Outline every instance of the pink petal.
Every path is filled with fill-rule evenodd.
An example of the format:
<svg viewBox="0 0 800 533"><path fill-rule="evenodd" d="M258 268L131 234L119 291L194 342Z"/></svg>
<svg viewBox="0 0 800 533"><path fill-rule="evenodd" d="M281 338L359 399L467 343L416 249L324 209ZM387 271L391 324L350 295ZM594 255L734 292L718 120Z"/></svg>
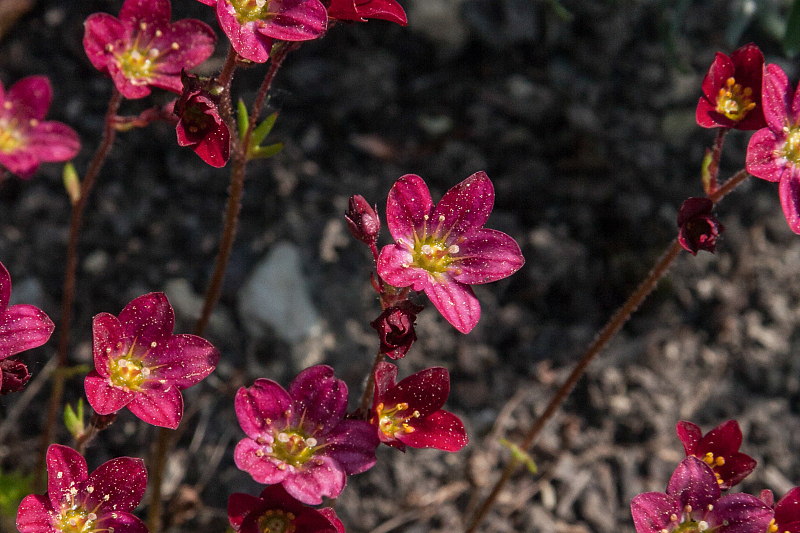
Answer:
<svg viewBox="0 0 800 533"><path fill-rule="evenodd" d="M119 316L119 321L122 325L128 338L136 339L139 346L149 344L153 341L164 341L172 335L175 319L173 310L165 294L161 292L153 292L139 297L130 302L122 311Z"/></svg>
<svg viewBox="0 0 800 533"><path fill-rule="evenodd" d="M430 282L430 274L422 268L414 266L414 258L413 254L406 245L390 244L382 248L378 259L377 268L379 276L386 282L396 287L404 287L411 286L414 290L419 291L423 290Z"/></svg>
<svg viewBox="0 0 800 533"><path fill-rule="evenodd" d="M61 503L67 501L70 489L80 484L88 478L88 470L86 461L81 454L69 447L57 444L53 444L48 447L46 455L46 462L48 477L48 495L53 509L61 509Z"/></svg>
<svg viewBox="0 0 800 533"><path fill-rule="evenodd" d="M400 433L395 437L403 443L414 448L434 448L450 452L456 452L463 448L469 441L463 424L459 418L452 413L442 410L434 413L427 417L409 420L409 426L414 430L410 433Z"/></svg>
<svg viewBox="0 0 800 533"><path fill-rule="evenodd" d="M721 127L732 128L736 124L731 120L717 112L716 111L716 106L711 104L705 97L701 97L698 102L698 105L696 111L696 121L699 126L707 128L714 128Z"/></svg>
<svg viewBox="0 0 800 533"><path fill-rule="evenodd" d="M672 515L676 515L680 516L682 512L680 505L675 498L663 493L653 492L636 495L631 502L631 509L633 520L637 533L660 533L670 525Z"/></svg>
<svg viewBox="0 0 800 533"><path fill-rule="evenodd" d="M183 400L179 389L173 386L163 390L149 390L137 392L132 400L127 406L133 414L150 424L171 429L177 429L183 414Z"/></svg>
<svg viewBox="0 0 800 533"><path fill-rule="evenodd" d="M425 288L425 293L444 318L462 333L467 333L472 330L479 320L480 316L480 305L471 288L451 278L446 274L441 274Z"/></svg>
<svg viewBox="0 0 800 533"><path fill-rule="evenodd" d="M791 230L797 234L800 234L800 178L794 170L790 175L786 176L780 181L779 192L781 203L786 220Z"/></svg>
<svg viewBox="0 0 800 533"><path fill-rule="evenodd" d="M697 425L687 421L679 421L676 425L676 432L680 440L684 447L686 455L694 455L698 444L702 437L702 431Z"/></svg>
<svg viewBox="0 0 800 533"><path fill-rule="evenodd" d="M272 47L272 39L258 31L256 22L249 22L243 25L239 22L234 7L230 4L230 0L220 0L217 4L217 18L220 26L228 37L235 51L244 58L257 63L263 63L267 61Z"/></svg>
<svg viewBox="0 0 800 533"><path fill-rule="evenodd" d="M105 378L109 378L108 368L110 359L115 359L127 353L131 346L131 340L127 336L123 326L116 317L108 313L100 313L94 317L92 326L93 334L93 356L96 371Z"/></svg>
<svg viewBox="0 0 800 533"><path fill-rule="evenodd" d="M235 398L235 411L241 427L247 436L253 439L271 434L271 428L274 426L282 430L291 414L293 403L291 396L276 382L263 378L258 378L250 388L240 388L237 392Z"/></svg>
<svg viewBox="0 0 800 533"><path fill-rule="evenodd" d="M204 136L194 148L195 153L205 162L213 167L218 168L224 167L230 156L230 133L227 127L218 116L213 116L218 123L218 127Z"/></svg>
<svg viewBox="0 0 800 533"><path fill-rule="evenodd" d="M250 474L256 482L264 484L273 484L282 482L290 472L288 468L282 469L278 468L278 461L265 454L261 456L256 455L259 450L263 452L263 447L251 439L247 438L240 441L235 448L234 455L234 460L237 468Z"/></svg>
<svg viewBox="0 0 800 533"><path fill-rule="evenodd" d="M365 471L375 465L376 461L375 451L380 443L375 427L368 422L356 420L344 420L326 437L324 455L331 457L342 467L347 475L354 475Z"/></svg>
<svg viewBox="0 0 800 533"><path fill-rule="evenodd" d="M414 246L417 234L420 238L427 223L425 217L430 215L433 209L433 203L427 185L418 175L409 174L401 177L392 187L388 195L386 213L387 225L393 238L397 241L401 241L408 246Z"/></svg>
<svg viewBox="0 0 800 533"><path fill-rule="evenodd" d="M709 505L715 503L720 496L721 491L711 468L703 461L693 456L687 456L678 466L671 476L667 489L667 494L677 499L682 508L688 504L694 509L705 509Z"/></svg>
<svg viewBox="0 0 800 533"><path fill-rule="evenodd" d="M303 41L317 38L326 32L328 18L327 11L322 3L318 0L282 0L278 12L273 19L257 29L261 33L272 38L290 41Z"/></svg>
<svg viewBox="0 0 800 533"><path fill-rule="evenodd" d="M174 75L180 84L180 69L191 69L203 62L213 53L216 40L216 35L211 27L203 22L195 19L183 19L160 28L162 33L160 37L154 37L152 45L156 49L165 51L157 62L157 73ZM174 49L173 44L177 44L177 50Z"/></svg>
<svg viewBox="0 0 800 533"><path fill-rule="evenodd" d="M121 511L119 512L115 512L110 518L107 514L102 525L105 527L114 528L114 533L148 533L148 530L145 524L137 517L130 513Z"/></svg>
<svg viewBox="0 0 800 533"><path fill-rule="evenodd" d="M49 108L52 96L52 91L49 79L44 76L29 76L19 81L11 87L6 96L6 103L10 103L12 107L8 112L13 114L18 120L27 122L28 120L33 119L41 121L45 116Z"/></svg>
<svg viewBox="0 0 800 533"><path fill-rule="evenodd" d="M780 137L768 128L762 128L754 133L749 142L746 155L746 171L757 177L773 182L780 182L785 169L785 157L784 162L779 162L776 156L776 152L786 139L782 136Z"/></svg>
<svg viewBox="0 0 800 533"><path fill-rule="evenodd" d="M318 365L306 369L296 376L288 388L288 392L294 401L293 417L291 425L297 427L302 419L304 429L323 435L329 432L343 420L347 409L348 389L344 381L334 378L334 369L326 365Z"/></svg>
<svg viewBox="0 0 800 533"><path fill-rule="evenodd" d="M765 68L762 85L762 105L765 118L770 129L774 132L781 132L787 121L787 113L790 108L792 96L787 77L783 70L777 64L770 64L765 66Z"/></svg>
<svg viewBox="0 0 800 533"><path fill-rule="evenodd" d="M757 462L749 456L743 453L736 453L726 459L725 464L714 469L723 481L719 487L724 490L736 485L746 478L755 469Z"/></svg>
<svg viewBox="0 0 800 533"><path fill-rule="evenodd" d="M85 486L94 486L93 491L87 495L84 505L88 510L98 508L97 516L113 511L132 511L141 501L144 494L147 482L147 472L142 459L127 457L119 457L108 461L104 463L91 473Z"/></svg>
<svg viewBox="0 0 800 533"><path fill-rule="evenodd" d="M455 242L457 238L469 230L482 228L488 219L493 207L494 199L494 188L488 176L483 172L477 172L446 192L431 215L429 225L440 237L447 235L447 244ZM441 228L437 232L435 228Z"/></svg>
<svg viewBox="0 0 800 533"><path fill-rule="evenodd" d="M38 495L32 494L25 497L22 501L17 512L16 527L20 533L51 533L54 531L51 525L51 518L54 513L52 506L46 495Z"/></svg>
<svg viewBox="0 0 800 533"><path fill-rule="evenodd" d="M198 336L185 334L171 336L164 345L152 350L157 352L155 359L159 367L153 370L154 379L162 379L182 390L197 383L209 375L216 367L220 357L219 351L208 341Z"/></svg>
<svg viewBox="0 0 800 533"><path fill-rule="evenodd" d="M97 413L101 415L106 415L115 413L127 405L134 399L135 393L132 391L126 391L119 387L112 385L107 378L102 377L97 371L91 371L85 379L85 390L88 402Z"/></svg>
<svg viewBox="0 0 800 533"><path fill-rule="evenodd" d="M743 437L740 427L737 421L733 420L728 420L709 431L702 439L698 447L696 455L701 456L710 451L715 455L731 456L738 451L742 443Z"/></svg>
<svg viewBox="0 0 800 533"><path fill-rule="evenodd" d="M480 229L467 233L465 240L458 245L459 251L451 255L454 260L448 271L453 279L468 285L488 283L510 276L522 267L524 262L519 246L513 238L502 232L490 229Z"/></svg>
<svg viewBox="0 0 800 533"><path fill-rule="evenodd" d="M425 417L441 409L447 399L450 389L449 373L444 367L433 367L413 374L405 378L388 390L381 400L387 407L401 403L407 403L409 412L419 411L421 417Z"/></svg>
<svg viewBox="0 0 800 533"><path fill-rule="evenodd" d="M0 164L21 179L29 179L35 174L39 166L39 161L34 154L24 148L8 153L0 151Z"/></svg>
<svg viewBox="0 0 800 533"><path fill-rule="evenodd" d="M407 26L407 19L406 14L401 5L394 0L370 0L358 2L357 8L359 15L364 18L375 18L397 23L403 26Z"/></svg>
<svg viewBox="0 0 800 533"><path fill-rule="evenodd" d="M380 398L383 398L388 390L395 386L398 373L398 367L391 363L385 362L381 362L376 365L375 372L375 404L380 403Z"/></svg>
<svg viewBox="0 0 800 533"><path fill-rule="evenodd" d="M345 533L345 529L343 524L336 514L332 507L324 507L326 508L319 509L318 512L328 519L333 527L335 533Z"/></svg>
<svg viewBox="0 0 800 533"><path fill-rule="evenodd" d="M781 526L800 520L800 487L794 487L781 498L775 506L774 510L775 514L774 517L777 524ZM779 530L783 532L783 527Z"/></svg>
<svg viewBox="0 0 800 533"><path fill-rule="evenodd" d="M719 89L725 86L727 79L734 76L735 68L731 59L723 53L717 52L713 61L702 83L702 91L707 100L711 102L716 102Z"/></svg>
<svg viewBox="0 0 800 533"><path fill-rule="evenodd" d="M169 0L126 0L123 4L119 16L120 21L132 28L138 27L140 22L144 22L149 26L162 26L170 21L171 15L171 6Z"/></svg>
<svg viewBox="0 0 800 533"><path fill-rule="evenodd" d="M309 505L316 505L322 503L322 497L336 498L340 494L346 483L346 476L344 472L334 459L324 456L320 458L322 465L310 462L304 464L301 470L297 470L286 476L282 482L283 486L289 494L298 500Z"/></svg>
<svg viewBox="0 0 800 533"><path fill-rule="evenodd" d="M69 160L75 157L79 151L81 146L77 133L65 124L53 121L47 121L39 124L28 133L27 149L41 162L60 162Z"/></svg>
<svg viewBox="0 0 800 533"><path fill-rule="evenodd" d="M245 516L262 503L263 499L244 493L234 493L229 496L227 510L229 521L235 531L239 531Z"/></svg>
<svg viewBox="0 0 800 533"><path fill-rule="evenodd" d="M152 92L150 86L146 84L142 84L138 81L135 83L125 75L126 74L114 63L108 65L108 71L118 91L127 99L139 99L147 96Z"/></svg>
<svg viewBox="0 0 800 533"><path fill-rule="evenodd" d="M12 287L10 274L4 265L0 262L0 313L6 310L8 306Z"/></svg>
<svg viewBox="0 0 800 533"><path fill-rule="evenodd" d="M106 51L106 45L110 44L114 45L118 42L127 40L126 29L117 18L105 13L94 13L88 17L84 23L84 30L83 45L88 58L94 67L102 72L109 72L109 65L117 61L112 52Z"/></svg>
<svg viewBox="0 0 800 533"><path fill-rule="evenodd" d="M760 500L752 495L739 493L726 495L715 501L712 509L705 517L710 529L728 533L759 533L767 531L773 516L773 511ZM781 533L785 530L781 529Z"/></svg>
<svg viewBox="0 0 800 533"><path fill-rule="evenodd" d="M0 317L0 359L43 345L48 341L55 327L53 323L47 315L35 306L24 304L20 304L9 307Z"/></svg>

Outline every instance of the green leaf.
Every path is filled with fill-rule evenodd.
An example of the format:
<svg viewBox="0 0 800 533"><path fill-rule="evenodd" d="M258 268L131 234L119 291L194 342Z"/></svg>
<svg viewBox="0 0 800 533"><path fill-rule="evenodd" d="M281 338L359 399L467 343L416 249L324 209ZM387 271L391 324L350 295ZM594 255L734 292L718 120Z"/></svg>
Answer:
<svg viewBox="0 0 800 533"><path fill-rule="evenodd" d="M514 457L516 459L524 464L532 474L537 474L538 469L535 463L528 453L524 451L517 445L505 439L500 438L499 443L509 449Z"/></svg>
<svg viewBox="0 0 800 533"><path fill-rule="evenodd" d="M248 155L250 159L263 159L271 157L275 155L280 152L283 147L283 143L277 143L262 147L256 147L252 149Z"/></svg>
<svg viewBox="0 0 800 533"><path fill-rule="evenodd" d="M77 439L83 433L85 429L83 421L84 419L84 410L82 397L80 398L77 404L77 413L70 404L65 405L64 412L64 422L66 427L72 436Z"/></svg>
<svg viewBox="0 0 800 533"><path fill-rule="evenodd" d="M787 20L786 29L783 41L783 47L786 55L792 57L796 55L800 52L800 0L794 0Z"/></svg>
<svg viewBox="0 0 800 533"><path fill-rule="evenodd" d="M237 107L237 119L240 139L244 139L246 134L249 123L249 118L248 111L243 101L244 100L239 99Z"/></svg>
<svg viewBox="0 0 800 533"><path fill-rule="evenodd" d="M71 161L65 164L63 170L62 174L64 186L72 204L76 204L80 197L81 192L80 191L81 186L80 183L80 179L76 170Z"/></svg>
<svg viewBox="0 0 800 533"><path fill-rule="evenodd" d="M251 147L258 147L263 141L273 128L278 115L277 110L268 117L259 125L255 129L251 137Z"/></svg>
<svg viewBox="0 0 800 533"><path fill-rule="evenodd" d="M33 492L32 484L33 480L33 475L24 475L18 472L4 473L0 471L0 515L8 517L15 517L19 506L23 498L27 495Z"/></svg>

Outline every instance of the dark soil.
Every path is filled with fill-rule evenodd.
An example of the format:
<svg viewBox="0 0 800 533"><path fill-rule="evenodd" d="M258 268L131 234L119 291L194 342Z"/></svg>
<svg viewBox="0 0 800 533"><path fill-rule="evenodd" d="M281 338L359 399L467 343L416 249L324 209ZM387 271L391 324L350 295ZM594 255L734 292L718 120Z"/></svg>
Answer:
<svg viewBox="0 0 800 533"><path fill-rule="evenodd" d="M207 336L224 354L216 374L185 393L187 411L167 470L168 526L172 532L223 532L227 497L232 492L258 493L261 487L233 465L233 447L243 436L233 412L234 390L262 376L287 384L304 365L326 362L348 383L355 406L378 343L368 323L380 313L369 287L370 253L348 235L342 216L349 195L359 193L383 209L390 185L406 172L422 175L437 200L446 189L482 169L496 183L496 207L488 225L512 235L520 244L528 263L512 278L476 289L484 315L472 334L459 335L431 306L418 317L418 342L400 365L401 376L438 364L451 370L452 390L446 407L463 418L472 442L460 453L380 448L378 466L352 478L335 505L349 532L457 532L466 527L465 516L493 484L511 454L498 439L519 440L608 317L634 289L676 233L676 210L685 197L701 195L700 162L715 133L695 126L694 115L702 78L717 50L728 52L752 39L793 77L798 73L769 34L753 23L733 46L725 42L735 3L722 0L695 1L683 12L669 2L638 0L564 0L572 21L563 20L545 0L405 0L410 22L406 29L383 21L335 25L324 38L293 51L278 76L269 106L281 112L271 139L286 143L281 155L250 165L238 235L216 324ZM751 178L717 208L726 229L716 254L682 255L656 291L590 369L532 451L540 474L517 473L480 532L633 532L629 502L640 491L663 490L683 451L673 429L679 419L693 420L706 430L730 418L738 419L746 436L742 450L758 460L759 468L740 488L754 494L767 487L779 496L800 481L800 358L793 356L800 343L800 240L784 222L775 185ZM201 296L210 273L221 228L229 169L213 170L189 150L177 148L172 127L160 124L120 135L93 193L85 218L70 359L74 363L91 364L91 319L98 312L118 313L133 297L184 283ZM70 123L84 143L75 166L83 172L98 142L112 82L93 70L82 49L83 20L92 12L119 13L120 0L40 1L0 41L0 78L6 88L24 76L43 73L52 79L55 95L49 118ZM8 178L0 185L0 257L14 279L14 299L41 306L58 323L70 206L56 165L45 165L31 181ZM322 320L322 332L293 346L275 332L249 336L237 314L238 291L253 268L279 240L298 245L310 296ZM23 355L34 374L28 392L0 398L0 468L32 469L49 391L42 369L55 352L55 337L47 346ZM125 411L86 451L90 469L118 454L146 457L157 432ZM749 133L733 132L726 141L721 177L742 168ZM250 103L266 69L262 66L237 73L233 91ZM174 0L173 18L197 17L215 26L212 9L193 0ZM134 114L170 96L155 92L153 98L123 103L123 114ZM214 73L225 58L227 43L223 36L204 73ZM191 332L193 320L190 304L178 309L178 332ZM81 378L68 382L67 401L75 402L83 393ZM60 427L57 440L68 445L70 436Z"/></svg>

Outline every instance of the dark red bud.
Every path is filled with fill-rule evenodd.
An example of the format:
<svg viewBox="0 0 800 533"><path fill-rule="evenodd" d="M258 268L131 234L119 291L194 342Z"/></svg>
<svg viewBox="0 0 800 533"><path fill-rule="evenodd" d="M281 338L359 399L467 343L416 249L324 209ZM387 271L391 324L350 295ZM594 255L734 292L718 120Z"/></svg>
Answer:
<svg viewBox="0 0 800 533"><path fill-rule="evenodd" d="M725 228L712 213L713 203L709 198L692 198L685 200L679 211L677 223L680 229L678 239L682 247L694 255L700 250L706 250L712 253L715 251L716 241Z"/></svg>
<svg viewBox="0 0 800 533"><path fill-rule="evenodd" d="M377 206L372 208L365 198L359 195L353 195L349 201L349 208L345 215L350 231L355 238L369 244L375 243L380 230L380 219L377 213Z"/></svg>
<svg viewBox="0 0 800 533"><path fill-rule="evenodd" d="M20 391L31 377L25 364L15 360L7 359L0 362L0 394L4 395L7 394Z"/></svg>
<svg viewBox="0 0 800 533"><path fill-rule="evenodd" d="M380 338L380 352L393 359L399 359L404 357L417 337L414 328L416 316L423 308L408 301L404 301L397 306L386 308L379 317L369 325L377 330Z"/></svg>

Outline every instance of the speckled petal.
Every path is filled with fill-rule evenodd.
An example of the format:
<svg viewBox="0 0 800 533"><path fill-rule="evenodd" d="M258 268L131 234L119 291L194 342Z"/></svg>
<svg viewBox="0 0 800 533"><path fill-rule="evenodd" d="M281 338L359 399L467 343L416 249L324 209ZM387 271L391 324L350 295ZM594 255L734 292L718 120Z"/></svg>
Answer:
<svg viewBox="0 0 800 533"><path fill-rule="evenodd" d="M139 345L149 344L153 341L159 342L165 340L171 336L174 328L174 312L165 294L161 292L153 292L139 297L130 302L120 313L118 319L122 325L126 336L131 339L136 339Z"/></svg>
<svg viewBox="0 0 800 533"><path fill-rule="evenodd" d="M51 514L53 509L49 500L46 495L38 495L32 494L25 497L19 506L16 521L16 527L20 533L53 533L53 529L50 523Z"/></svg>
<svg viewBox="0 0 800 533"><path fill-rule="evenodd" d="M102 376L96 371L91 371L85 379L85 390L88 402L97 413L101 415L106 415L115 413L127 405L133 400L135 393L132 391L125 391L119 387L112 385L107 378Z"/></svg>
<svg viewBox="0 0 800 533"><path fill-rule="evenodd" d="M86 461L81 454L69 447L57 444L53 444L48 447L46 455L46 461L48 480L48 495L52 508L59 509L61 502L66 500L72 488L79 485L88 478L88 470Z"/></svg>
<svg viewBox="0 0 800 533"><path fill-rule="evenodd" d="M634 523L637 533L660 533L664 530L671 531L666 527L671 525L670 516L675 515L680 516L682 511L680 505L676 499L664 493L652 492L636 495L631 502L631 510Z"/></svg>
<svg viewBox="0 0 800 533"><path fill-rule="evenodd" d="M176 429L180 423L183 413L183 400L180 392L176 387L172 386L164 390L148 390L144 392L138 392L127 406L133 414L148 423L161 427Z"/></svg>
<svg viewBox="0 0 800 533"><path fill-rule="evenodd" d="M92 472L87 481L86 487L93 487L92 491L87 495L84 507L90 509L98 508L98 516L114 511L126 512L134 510L140 503L144 494L147 482L147 473L142 458L120 457L105 462Z"/></svg>
<svg viewBox="0 0 800 533"><path fill-rule="evenodd" d="M469 230L482 228L488 219L494 205L494 188L486 172L477 172L447 191L432 213L429 224L432 229L440 236L448 235L447 244L449 245ZM435 230L440 227L439 231Z"/></svg>
<svg viewBox="0 0 800 533"><path fill-rule="evenodd" d="M37 347L46 343L52 334L55 326L48 316L35 306L24 304L18 304L8 308L4 314L0 315L0 360L23 351Z"/></svg>
<svg viewBox="0 0 800 533"><path fill-rule="evenodd" d="M397 241L402 240L407 246L413 246L415 241L415 232L422 238L422 232L428 222L424 218L430 215L433 210L433 204L428 187L420 176L409 174L401 177L392 187L388 195L386 213L387 225L393 238Z"/></svg>
<svg viewBox="0 0 800 533"><path fill-rule="evenodd" d="M292 426L297 427L303 421L304 429L310 433L316 431L318 435L325 435L340 423L344 418L347 409L348 389L344 381L334 378L334 369L326 365L318 365L306 369L296 376L288 388L288 392L294 402Z"/></svg>
<svg viewBox="0 0 800 533"><path fill-rule="evenodd" d="M282 481L282 485L291 496L304 503L311 505L317 505L322 503L322 497L336 498L340 494L346 483L346 476L344 470L331 457L319 457L321 464L307 462L302 470L296 471Z"/></svg>
<svg viewBox="0 0 800 533"><path fill-rule="evenodd" d="M425 292L433 304L446 320L462 333L469 333L480 319L480 305L471 287L454 280L448 274L441 274L425 288Z"/></svg>
<svg viewBox="0 0 800 533"><path fill-rule="evenodd" d="M324 450L324 454L334 458L347 475L354 475L370 469L376 462L375 450L379 446L380 442L374 427L368 422L356 420L344 420L337 426L333 432L326 437L325 443L328 447Z"/></svg>
<svg viewBox="0 0 800 533"><path fill-rule="evenodd" d="M153 371L154 379L164 380L180 389L185 389L197 383L209 375L216 367L220 357L220 353L209 341L194 335L183 334L170 336L164 345L157 345L158 354L156 358L157 366Z"/></svg>
<svg viewBox="0 0 800 533"><path fill-rule="evenodd" d="M287 419L291 418L293 402L291 396L276 382L263 378L258 378L250 388L241 388L237 391L234 404L236 414L242 429L249 438L255 439L269 434L271 439L271 430L274 426L281 430L286 424Z"/></svg>
<svg viewBox="0 0 800 533"><path fill-rule="evenodd" d="M481 229L468 232L459 246L459 252L452 254L453 261L449 270L451 277L459 282L470 285L489 283L508 277L520 269L524 264L524 259L518 244L512 237L500 231L489 229Z"/></svg>
<svg viewBox="0 0 800 533"><path fill-rule="evenodd" d="M288 469L279 469L276 460L266 455L259 456L257 453L259 450L263 451L263 447L250 438L247 438L240 441L235 448L234 455L234 460L237 468L250 474L256 482L264 484L272 484L282 482L288 474Z"/></svg>

